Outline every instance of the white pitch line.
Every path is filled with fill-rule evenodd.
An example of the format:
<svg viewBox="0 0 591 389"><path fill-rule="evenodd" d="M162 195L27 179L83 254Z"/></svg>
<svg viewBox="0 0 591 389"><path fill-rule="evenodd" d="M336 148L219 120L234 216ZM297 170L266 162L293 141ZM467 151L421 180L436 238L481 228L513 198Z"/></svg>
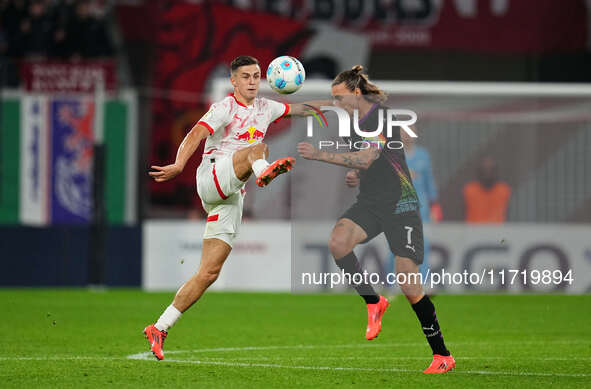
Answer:
<svg viewBox="0 0 591 389"><path fill-rule="evenodd" d="M176 350L166 351L166 354L187 353L199 353L222 352L249 351L262 351L287 349L292 350L302 349L335 348L358 348L381 347L393 347L410 346L408 347L425 346L424 342L417 343L383 344L351 344L329 345L292 345L270 346L256 346L234 347L225 347L190 350ZM130 355L126 358L133 359L143 359L144 355L151 355L150 352L141 353Z"/></svg>
<svg viewBox="0 0 591 389"><path fill-rule="evenodd" d="M233 367L256 367L286 369L313 370L338 371L356 371L379 372L419 373L420 370L388 368L368 368L346 367L315 366L282 365L278 364L258 363L246 363L234 362L212 361L190 360L185 360L167 359L166 361L173 363L184 363L202 365L213 365ZM462 371L454 370L452 374L483 375L512 376L530 376L553 377L577 377L575 378L591 377L591 374L546 373L521 372L485 371Z"/></svg>
<svg viewBox="0 0 591 389"><path fill-rule="evenodd" d="M80 360L119 360L123 359L142 360L152 360L152 356L150 352L141 353L132 355L125 358L120 357L76 356L31 357L0 357L0 361L57 361ZM344 357L323 356L322 359L335 360L424 360L429 358L423 357L401 356L376 356L356 357L350 356ZM591 357L573 357L567 358L551 357L547 358L535 357L520 357L520 359L546 361L591 361ZM240 361L238 360L253 361L266 360L271 361L284 360L284 357L231 357L231 361ZM511 360L511 357L492 357L488 356L484 357L463 356L454 359L459 361L466 360ZM192 353L200 350L174 350L166 352L167 355L172 354ZM224 361L228 359L227 357L206 357L204 361ZM308 360L309 357L293 357L288 357L289 360Z"/></svg>
<svg viewBox="0 0 591 389"><path fill-rule="evenodd" d="M428 360L425 356L420 357L404 356L349 356L345 357L335 356L322 356L322 359L327 360ZM288 357L230 357L234 361L240 360L253 361L266 360L273 361L289 359L290 360L308 360L310 356L304 356L296 357L290 356ZM591 361L591 357L571 357L573 358L555 357L546 358L540 357L518 357L522 360L543 361ZM494 357L484 356L480 357L466 356L462 356L458 357L454 357L456 361L471 360L499 360L503 361L516 359L513 357ZM228 360L228 357L205 357L204 360Z"/></svg>
<svg viewBox="0 0 591 389"><path fill-rule="evenodd" d="M291 369L331 371L358 371L379 372L418 373L420 370L408 369L319 366L286 365L282 364L237 362L237 358L231 357L219 360L210 357L203 360L193 360L167 359L163 362L205 365L213 365L234 367ZM295 350L299 349L338 348L392 347L424 345L422 343L373 344L310 345L229 347L191 350L175 350L167 351L166 355L177 354L219 352L254 351L277 350L286 349ZM591 377L591 374L518 372L507 371L457 370L452 374L492 375L501 376L567 377ZM52 356L50 357L0 357L2 361L16 360L21 361L96 360L122 360L122 357L76 356ZM127 356L125 359L132 360L153 360L152 352L143 352ZM562 360L566 361L575 360L591 360L591 358L580 357L564 358L554 358L550 357L542 358L530 357L521 359L536 360ZM478 360L492 359L497 360L507 360L512 358L494 357L459 357L458 361L471 359ZM422 357L384 357L381 359L408 360L429 359ZM353 359L356 357L333 357L333 359ZM545 343L575 343L567 341L544 342ZM476 343L464 343L473 347ZM257 360L256 356L245 360ZM305 357L294 357L290 359L302 359ZM355 359L378 359L373 357ZM526 342L526 343L538 344L542 342ZM589 343L583 341L578 343ZM451 343L457 345L462 343ZM512 342L502 342L503 344Z"/></svg>
<svg viewBox="0 0 591 389"><path fill-rule="evenodd" d="M339 367L327 366L311 366L289 365L262 363L251 363L224 361L204 360L188 360L166 359L165 363L226 366L230 367L265 368L292 369L301 370L336 371L355 371L378 372L387 372L408 373L413 374L420 373L420 370L408 369L386 368ZM591 377L591 374L546 373L522 372L484 371L470 371L454 370L451 374L482 375L513 376L565 377L581 378ZM11 360L24 361L57 361L80 360L121 360L121 357L2 357L0 360L5 361ZM131 355L127 359L148 361L152 359L151 353L142 353L142 357L138 354Z"/></svg>
<svg viewBox="0 0 591 389"><path fill-rule="evenodd" d="M420 372L417 370L407 369L385 368L340 367L324 366L310 366L288 365L268 363L258 363L236 362L236 359L231 357L220 360L216 360L211 357L201 360L193 360L167 359L163 362L196 364L201 365L214 365L234 367L256 367L286 369L317 370L352 371L387 372L414 373ZM174 350L166 352L166 355L175 354L200 353L218 351L253 351L281 349L306 349L340 347L365 347L368 345L360 344L358 345L323 345L267 346L257 346L188 350ZM508 372L506 371L469 371L455 370L453 374L468 374L487 375L510 376L529 376L552 377L591 377L591 374L563 373ZM136 354L128 355L127 359L151 361L155 359L150 351ZM409 358L401 357L392 359L427 359L429 358L411 357ZM483 360L490 359L485 357L481 358L473 357L473 359L479 359ZM248 359L246 360L256 360L256 357ZM581 358L584 360L591 360L591 358ZM498 357L496 359L512 359ZM460 357L458 360L469 359ZM385 346L393 346L391 345L379 344ZM555 360L552 357L547 360ZM567 358L563 360L573 360ZM534 360L534 358L527 358Z"/></svg>
<svg viewBox="0 0 591 389"><path fill-rule="evenodd" d="M411 347L424 346L425 342L406 342L404 343L374 343L352 344L314 345L303 345L305 344L293 345L261 346L227 347L210 348L191 350L176 350L166 351L167 354L176 353L198 353L221 352L246 351L262 351L288 349L307 349L330 348L365 348L388 347ZM469 346L509 344L516 344L520 345L527 344L582 344L591 343L583 340L581 341L550 341L546 342L532 341L500 342L445 342L449 346ZM141 356L146 353L140 353L135 355ZM132 354L128 358L134 359Z"/></svg>
<svg viewBox="0 0 591 389"><path fill-rule="evenodd" d="M57 361L80 360L121 360L121 357L110 357L88 356L87 357L81 356L51 356L49 357L0 357L0 361Z"/></svg>

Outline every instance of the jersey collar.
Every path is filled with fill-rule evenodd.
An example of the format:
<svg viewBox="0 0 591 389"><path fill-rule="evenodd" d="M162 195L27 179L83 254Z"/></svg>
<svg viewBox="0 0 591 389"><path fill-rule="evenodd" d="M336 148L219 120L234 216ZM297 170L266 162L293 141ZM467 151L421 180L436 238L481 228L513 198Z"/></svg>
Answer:
<svg viewBox="0 0 591 389"><path fill-rule="evenodd" d="M246 105L237 100L236 95L235 97L234 93L230 93L227 95L233 97L237 104L243 107L248 108L250 107Z"/></svg>

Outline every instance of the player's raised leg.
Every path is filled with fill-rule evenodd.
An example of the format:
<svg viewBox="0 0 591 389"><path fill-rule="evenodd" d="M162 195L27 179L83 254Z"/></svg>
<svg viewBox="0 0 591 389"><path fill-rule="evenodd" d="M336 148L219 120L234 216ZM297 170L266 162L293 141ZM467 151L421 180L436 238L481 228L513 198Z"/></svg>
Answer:
<svg viewBox="0 0 591 389"><path fill-rule="evenodd" d="M329 242L329 248L335 260L337 266L352 277L357 273L364 273L353 250L356 245L367 239L368 235L361 227L351 220L347 218L340 219L332 230ZM367 305L368 315L368 323L366 331L366 339L371 340L378 336L381 329L381 319L389 304L386 298L377 294L372 286L366 282L362 282L358 284L352 283L358 293L365 301Z"/></svg>
<svg viewBox="0 0 591 389"><path fill-rule="evenodd" d="M455 360L446 347L443 338L436 314L434 306L427 295L425 295L421 285L418 266L410 258L396 256L396 266L397 280L406 282L399 282L399 286L411 305L417 316L421 324L425 336L433 352L433 360L431 364L423 373L444 373L453 369L456 365Z"/></svg>
<svg viewBox="0 0 591 389"><path fill-rule="evenodd" d="M268 146L264 143L258 143L258 144L243 148L235 152L232 157L234 170L237 178L245 183L254 171L256 177L258 171L259 175L269 164L266 159L267 159L269 152Z"/></svg>
<svg viewBox="0 0 591 389"><path fill-rule="evenodd" d="M234 153L233 158L234 169L237 177L243 181L247 181L253 171L257 179L257 184L261 187L268 185L274 178L281 174L288 172L295 164L295 159L291 157L282 158L270 164L266 159L268 156L268 146L262 142L258 144L241 149Z"/></svg>
<svg viewBox="0 0 591 389"><path fill-rule="evenodd" d="M191 277L177 292L171 305L167 307L156 323L145 328L144 333L150 344L151 350L158 360L164 359L163 350L163 344L169 330L186 310L192 306L203 294L208 287L213 284L218 277L221 269L231 250L231 246L219 239L212 238L203 240L203 246L201 263L196 274Z"/></svg>

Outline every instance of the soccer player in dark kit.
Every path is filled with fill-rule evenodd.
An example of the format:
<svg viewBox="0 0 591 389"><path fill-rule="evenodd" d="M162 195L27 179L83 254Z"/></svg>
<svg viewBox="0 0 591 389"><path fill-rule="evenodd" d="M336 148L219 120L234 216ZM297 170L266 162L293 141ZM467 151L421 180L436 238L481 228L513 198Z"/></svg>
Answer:
<svg viewBox="0 0 591 389"><path fill-rule="evenodd" d="M400 146L400 128L394 126L392 136L388 140L383 134L365 139L352 130L351 136L343 140L352 145L367 145L358 149L353 146L350 152L334 153L323 151L306 142L298 144L298 151L303 158L352 168L346 175L346 184L360 187L357 201L338 220L330 236L329 247L337 266L353 278L354 274L363 272L353 250L356 245L367 242L383 232L396 259L397 282L416 314L433 353L433 361L424 373L444 373L455 368L456 363L445 345L433 304L423 290L417 268L423 261L423 232L418 198L412 183L402 147L386 147L393 144ZM386 123L385 113L388 107L384 106L386 95L362 73L363 67L358 65L349 70L341 72L332 82L332 93L334 105L347 111L352 118L354 111L358 111L359 129L368 132L379 128L380 114ZM368 281L353 285L368 307L368 323L366 334L368 340L375 338L381 330L381 319L389 304L386 298L377 294Z"/></svg>

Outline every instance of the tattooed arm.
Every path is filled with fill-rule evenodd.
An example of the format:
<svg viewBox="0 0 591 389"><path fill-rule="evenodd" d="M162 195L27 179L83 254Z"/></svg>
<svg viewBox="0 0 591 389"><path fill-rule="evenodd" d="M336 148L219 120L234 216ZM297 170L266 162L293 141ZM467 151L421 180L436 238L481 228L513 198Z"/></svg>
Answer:
<svg viewBox="0 0 591 389"><path fill-rule="evenodd" d="M365 170L369 168L374 161L379 157L380 151L377 147L370 147L361 151L341 153L333 153L327 152L317 149L309 143L302 142L297 145L297 149L301 156L306 159L315 160L356 169L361 169Z"/></svg>

